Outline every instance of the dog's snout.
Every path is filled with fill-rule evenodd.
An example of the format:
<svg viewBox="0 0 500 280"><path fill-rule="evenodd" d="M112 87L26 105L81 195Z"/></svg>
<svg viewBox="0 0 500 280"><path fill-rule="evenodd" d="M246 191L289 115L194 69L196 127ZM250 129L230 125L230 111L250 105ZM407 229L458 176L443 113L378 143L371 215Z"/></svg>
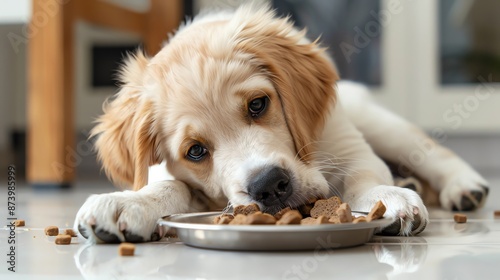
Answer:
<svg viewBox="0 0 500 280"><path fill-rule="evenodd" d="M262 171L254 178L250 181L247 188L249 193L253 199L264 204L266 206L276 205L282 203L291 195L293 190L290 181L289 173L285 169L277 167L272 167Z"/></svg>

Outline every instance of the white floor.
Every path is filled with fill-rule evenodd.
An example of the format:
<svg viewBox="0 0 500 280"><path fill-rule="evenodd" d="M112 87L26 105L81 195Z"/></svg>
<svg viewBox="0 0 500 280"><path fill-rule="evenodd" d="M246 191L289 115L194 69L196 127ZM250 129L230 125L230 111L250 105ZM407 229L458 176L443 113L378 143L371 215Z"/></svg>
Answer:
<svg viewBox="0 0 500 280"><path fill-rule="evenodd" d="M494 219L493 210L500 210L500 178L490 178L491 187L489 199L484 209L468 215L469 219L466 224L457 224L452 220L453 214L437 209L431 209L431 223L423 233L416 237L374 237L370 243L359 247L329 251L291 252L235 252L207 250L188 247L174 240L152 243L138 244L135 257L120 257L117 253L117 245L87 245L84 239L74 238L71 245L55 245L53 237L46 237L42 229L50 224L62 228L71 228L77 210L89 194L114 191L110 184L100 182L92 183L78 183L73 189L65 191L35 191L25 186L18 186L16 216L26 220L26 226L15 231L16 246L15 255L15 272L10 272L8 263L10 250L9 240L10 230L6 227L0 230L0 279L140 279L147 278L176 279L366 279L500 279L500 219ZM0 222L7 224L6 188L1 187Z"/></svg>

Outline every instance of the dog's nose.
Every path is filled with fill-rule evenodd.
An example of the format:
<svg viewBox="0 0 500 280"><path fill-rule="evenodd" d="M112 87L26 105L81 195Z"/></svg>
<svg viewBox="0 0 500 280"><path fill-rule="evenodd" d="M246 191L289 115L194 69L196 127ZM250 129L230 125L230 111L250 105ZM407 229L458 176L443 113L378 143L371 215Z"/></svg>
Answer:
<svg viewBox="0 0 500 280"><path fill-rule="evenodd" d="M277 167L272 167L264 170L249 182L247 189L249 193L254 200L262 203L266 206L276 205L282 203L291 195L293 190L290 184L290 177L288 173L285 169Z"/></svg>

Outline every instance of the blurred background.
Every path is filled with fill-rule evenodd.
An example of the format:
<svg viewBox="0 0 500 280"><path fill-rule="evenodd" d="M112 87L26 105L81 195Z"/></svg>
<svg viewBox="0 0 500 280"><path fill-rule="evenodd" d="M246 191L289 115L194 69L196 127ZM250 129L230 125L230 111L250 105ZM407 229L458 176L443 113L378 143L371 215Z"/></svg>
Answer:
<svg viewBox="0 0 500 280"><path fill-rule="evenodd" d="M142 46L151 55L159 49L161 44L183 19L189 18L206 8L225 9L237 6L246 1L228 0L0 0L0 170L6 170L8 164L17 165L18 179L26 177L29 184L69 186L73 180L104 179L87 138L93 121L101 113L103 101L117 91L115 73L125 53ZM500 168L500 54L500 1L496 0L276 0L256 1L270 4L282 15L289 15L298 27L307 27L310 38L320 37L323 44L334 58L342 78L365 83L373 89L375 98L383 105L421 126L441 143L453 149L483 173L498 175ZM3 178L7 172L0 172Z"/></svg>

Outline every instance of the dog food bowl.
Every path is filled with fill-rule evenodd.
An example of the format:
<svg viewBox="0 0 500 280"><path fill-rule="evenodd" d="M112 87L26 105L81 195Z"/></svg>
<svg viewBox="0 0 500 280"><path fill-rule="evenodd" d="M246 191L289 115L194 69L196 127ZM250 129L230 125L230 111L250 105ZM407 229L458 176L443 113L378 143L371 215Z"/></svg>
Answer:
<svg viewBox="0 0 500 280"><path fill-rule="evenodd" d="M372 237L376 228L384 227L392 223L393 219L385 218L369 222L357 223L310 225L225 225L213 224L214 218L222 212L205 212L203 213L179 214L167 216L159 220L159 225L163 227L165 232L174 228L177 235L184 244L195 247L211 249L228 250L261 251L318 250L351 247L361 245L369 241Z"/></svg>

